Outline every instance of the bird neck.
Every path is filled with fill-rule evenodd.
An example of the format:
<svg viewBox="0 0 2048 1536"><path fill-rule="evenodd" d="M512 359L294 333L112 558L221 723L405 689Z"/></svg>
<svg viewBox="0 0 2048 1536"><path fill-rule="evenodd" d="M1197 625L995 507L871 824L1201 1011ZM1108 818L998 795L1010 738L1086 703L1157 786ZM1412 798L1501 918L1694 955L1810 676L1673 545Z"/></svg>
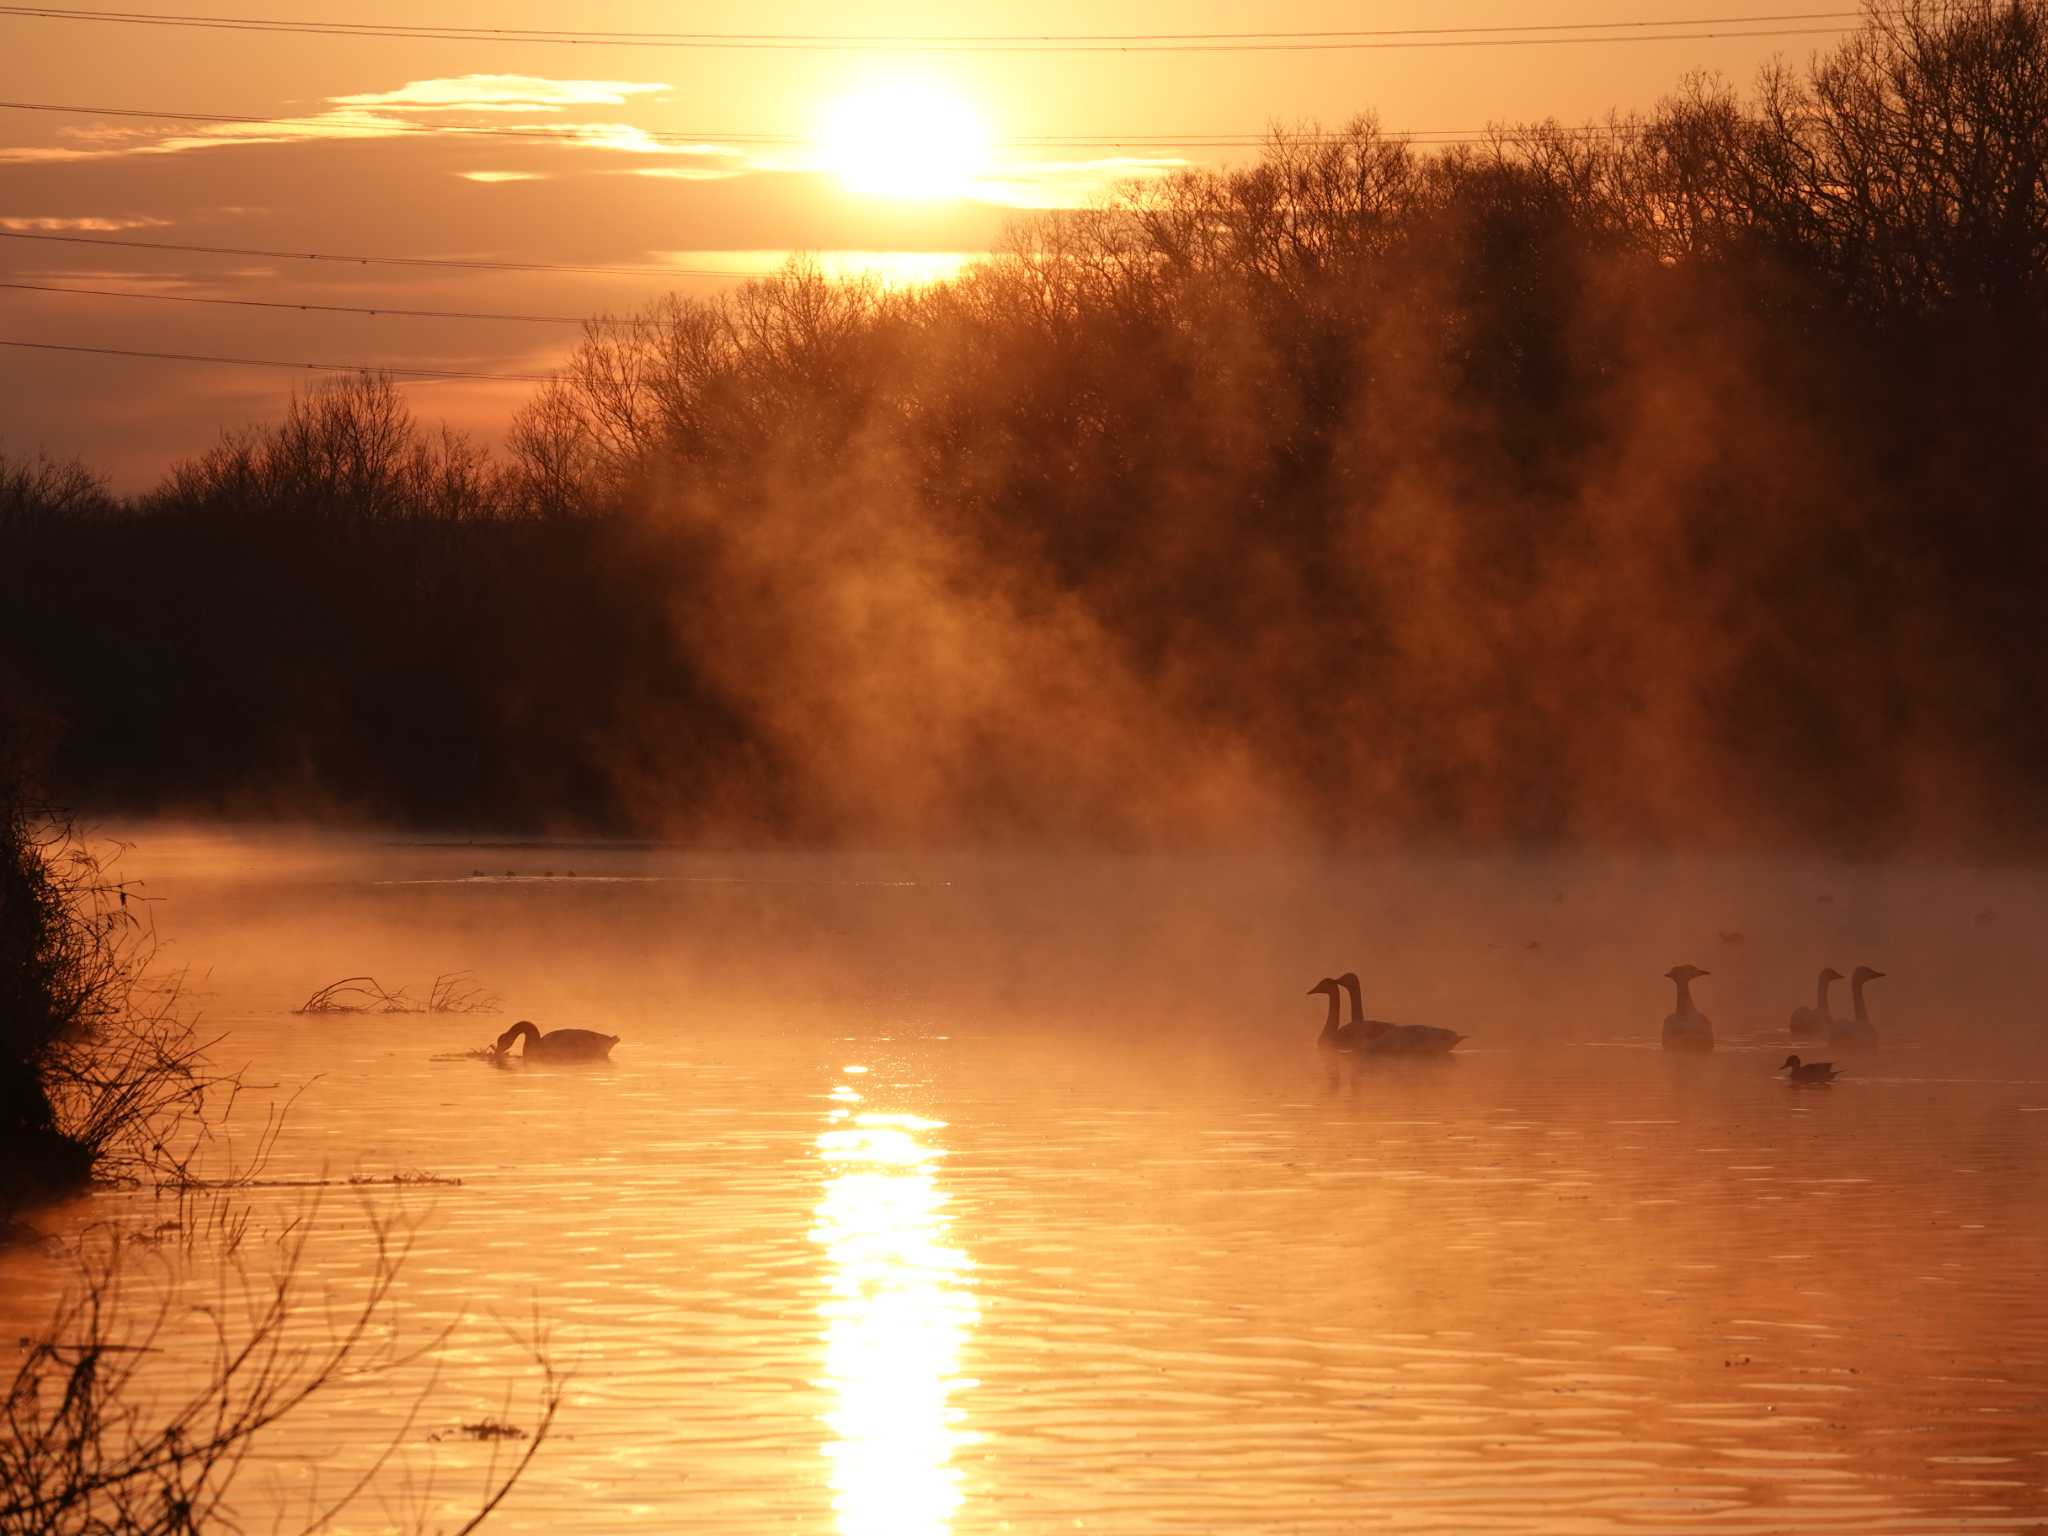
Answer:
<svg viewBox="0 0 2048 1536"><path fill-rule="evenodd" d="M1870 1022L1864 990L1868 978L1856 978L1852 984L1852 993L1855 1021L1859 1024L1866 1024Z"/></svg>
<svg viewBox="0 0 2048 1536"><path fill-rule="evenodd" d="M529 1051L539 1042L540 1034L536 1026L528 1021L521 1021L512 1027L510 1032L513 1037L524 1040Z"/></svg>
<svg viewBox="0 0 2048 1536"><path fill-rule="evenodd" d="M1351 1009L1350 1024L1362 1029L1365 1024L1362 1007L1362 989L1359 983L1355 980L1342 983L1350 999ZM1335 1001L1334 996L1332 1000L1334 1008Z"/></svg>
<svg viewBox="0 0 2048 1536"><path fill-rule="evenodd" d="M1695 1011L1690 990L1690 978L1674 978L1677 991L1677 1013L1681 1016L1691 1016Z"/></svg>
<svg viewBox="0 0 2048 1536"><path fill-rule="evenodd" d="M1338 1028L1339 1014L1339 1004L1337 992L1333 991L1326 995L1327 1006L1326 1019L1319 1038L1326 1041L1335 1037Z"/></svg>
<svg viewBox="0 0 2048 1536"><path fill-rule="evenodd" d="M1817 983L1817 999L1816 1010L1823 1020L1831 1020L1830 990L1834 978L1822 976Z"/></svg>

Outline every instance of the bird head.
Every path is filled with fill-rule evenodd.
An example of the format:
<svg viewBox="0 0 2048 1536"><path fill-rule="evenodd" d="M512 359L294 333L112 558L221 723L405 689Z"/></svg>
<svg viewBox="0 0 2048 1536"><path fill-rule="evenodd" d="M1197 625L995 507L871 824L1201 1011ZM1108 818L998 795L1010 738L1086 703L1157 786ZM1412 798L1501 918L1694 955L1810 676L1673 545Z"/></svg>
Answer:
<svg viewBox="0 0 2048 1536"><path fill-rule="evenodd" d="M1307 995L1330 994L1334 995L1339 990L1339 984L1335 979L1325 977L1309 989Z"/></svg>
<svg viewBox="0 0 2048 1536"><path fill-rule="evenodd" d="M1689 964L1681 964L1674 967L1665 973L1665 977L1676 982L1683 982L1709 975L1710 972Z"/></svg>
<svg viewBox="0 0 2048 1536"><path fill-rule="evenodd" d="M1824 982L1830 982L1843 979L1842 974L1831 967L1826 967L1819 974L1819 979Z"/></svg>
<svg viewBox="0 0 2048 1536"><path fill-rule="evenodd" d="M1864 982L1877 979L1881 979L1887 974L1867 966L1858 966L1853 974L1853 981Z"/></svg>
<svg viewBox="0 0 2048 1536"><path fill-rule="evenodd" d="M1778 1071L1797 1070L1801 1064L1801 1059L1797 1054L1789 1055Z"/></svg>

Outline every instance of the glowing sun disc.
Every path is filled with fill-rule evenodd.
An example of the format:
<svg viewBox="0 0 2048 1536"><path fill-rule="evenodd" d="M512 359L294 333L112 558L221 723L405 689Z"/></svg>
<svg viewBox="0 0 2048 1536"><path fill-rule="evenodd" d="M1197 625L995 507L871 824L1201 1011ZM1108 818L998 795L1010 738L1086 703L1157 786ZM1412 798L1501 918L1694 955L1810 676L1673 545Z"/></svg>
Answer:
<svg viewBox="0 0 2048 1536"><path fill-rule="evenodd" d="M915 83L879 85L839 98L826 109L817 139L821 162L850 191L870 195L925 200L962 196L988 167L989 144L986 127L974 109L958 96L939 87Z"/></svg>

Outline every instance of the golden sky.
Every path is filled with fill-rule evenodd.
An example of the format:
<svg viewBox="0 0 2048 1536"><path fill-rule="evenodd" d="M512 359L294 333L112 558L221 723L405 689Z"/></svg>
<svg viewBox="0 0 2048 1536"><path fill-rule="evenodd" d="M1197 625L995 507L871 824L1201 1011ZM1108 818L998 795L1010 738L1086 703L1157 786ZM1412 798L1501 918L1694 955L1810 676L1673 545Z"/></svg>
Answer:
<svg viewBox="0 0 2048 1536"><path fill-rule="evenodd" d="M1089 3L876 6L532 0L245 0L183 9L157 0L149 14L423 27L892 38L940 34L1190 34L1525 27L1566 23L1656 23L1675 31L1782 35L1534 45L1171 51L1128 49L914 52L891 44L699 48L181 28L0 15L0 98L6 102L205 113L259 121L205 123L0 109L0 230L279 250L660 269L635 275L347 265L0 239L0 281L272 302L458 309L569 316L629 308L668 288L701 293L803 248L858 268L875 252L923 253L894 270L934 273L986 246L1019 208L1086 201L1117 177L1250 159L1246 146L1117 144L1125 136L1255 138L1272 123L1337 122L1363 110L1418 134L1554 116L1571 123L1653 103L1690 70L1716 71L1743 85L1773 55L1800 61L1833 42L1838 19L1694 22L1788 14L1767 0L1291 0L1279 7ZM545 373L577 339L570 325L360 315L64 295L0 288L0 338L86 346L510 374ZM229 424L272 414L304 373L0 348L0 449L83 454L131 489ZM409 386L417 409L491 436L530 384L452 379ZM1470 43L1470 32L1355 41ZM513 135L422 133L466 125L518 129Z"/></svg>

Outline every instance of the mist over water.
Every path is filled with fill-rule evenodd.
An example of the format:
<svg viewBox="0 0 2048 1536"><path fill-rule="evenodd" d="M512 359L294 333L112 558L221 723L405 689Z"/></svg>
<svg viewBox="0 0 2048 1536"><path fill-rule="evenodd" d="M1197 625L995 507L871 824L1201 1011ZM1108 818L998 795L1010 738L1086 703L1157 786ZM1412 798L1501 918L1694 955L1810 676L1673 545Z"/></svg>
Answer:
<svg viewBox="0 0 2048 1536"><path fill-rule="evenodd" d="M426 1172L463 1182L376 1192L417 1234L398 1294L404 1333L457 1324L437 1367L341 1390L286 1426L236 1493L247 1524L293 1513L396 1429L405 1449L344 1529L388 1529L392 1509L455 1516L491 1453L448 1432L487 1413L530 1420L523 1332L538 1315L575 1378L556 1433L495 1521L507 1529L859 1532L1516 1530L2029 1530L2048 1508L2043 1447L2048 1096L2036 871L1658 856L1166 859L898 853L759 854L536 843L455 846L159 824L122 831L190 1001L259 1083L230 1129L298 1091L267 1174L281 1180ZM1821 964L1885 969L1869 996L1883 1041L1830 1090L1793 1090L1772 1075ZM177 1212L143 1195L104 1194L45 1216L46 1245L0 1258L0 1329L32 1330L72 1271L64 1252L106 1222L146 1234ZM1448 1062L1355 1061L1316 1050L1317 977L1355 967L1375 1015L1458 1028L1472 1039ZM413 990L463 967L505 998L499 1017L292 1014L325 981L362 972ZM457 1058L517 1017L622 1035L608 1069L504 1069ZM204 1241L132 1270L129 1285L174 1299L165 1380L207 1360L193 1303L219 1283ZM369 1263L368 1209L328 1188L308 1256L319 1284L343 1296ZM1699 1060L1655 1048L1678 961L1710 971L1695 987L1723 1048ZM248 1190L259 1228L306 1214L307 1189Z"/></svg>

